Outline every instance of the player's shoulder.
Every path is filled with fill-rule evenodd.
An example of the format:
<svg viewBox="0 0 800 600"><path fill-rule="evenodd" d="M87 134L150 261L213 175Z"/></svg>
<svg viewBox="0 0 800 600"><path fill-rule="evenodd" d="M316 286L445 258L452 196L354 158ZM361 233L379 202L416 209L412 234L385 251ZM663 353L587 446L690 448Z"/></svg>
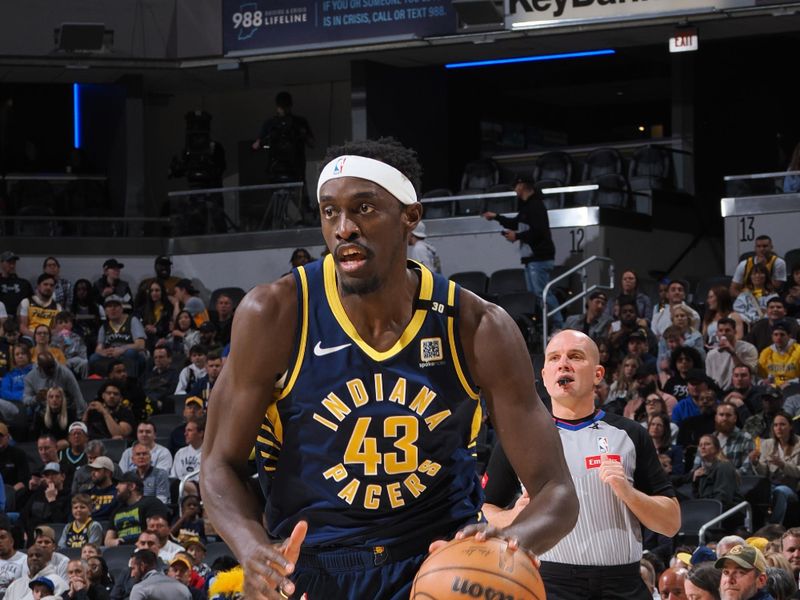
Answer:
<svg viewBox="0 0 800 600"><path fill-rule="evenodd" d="M290 273L272 282L260 284L251 289L245 296L237 308L236 315L246 318L274 318L276 310L289 306L293 306L296 302L297 286L294 276Z"/></svg>

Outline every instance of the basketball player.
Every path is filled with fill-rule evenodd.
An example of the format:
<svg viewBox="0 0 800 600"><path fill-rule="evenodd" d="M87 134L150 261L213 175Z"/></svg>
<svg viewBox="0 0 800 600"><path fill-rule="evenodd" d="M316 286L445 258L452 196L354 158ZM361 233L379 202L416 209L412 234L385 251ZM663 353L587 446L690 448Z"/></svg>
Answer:
<svg viewBox="0 0 800 600"><path fill-rule="evenodd" d="M504 311L406 259L407 238L420 220L422 211L413 184L421 174L414 154L391 139L356 143L330 151L317 186L322 229L330 256L298 268L276 282L253 289L238 307L234 322L231 354L212 394L204 448L202 491L209 516L243 565L247 600L288 598L406 600L414 576L434 539L450 537L464 525L479 522L482 495L474 464L474 445L482 417L477 389L483 393L495 426L533 499L504 537L535 554L546 551L571 529L576 519L577 501L554 427L536 394L531 363L517 327ZM266 517L269 538L262 525L262 508L247 487L247 460L255 440L261 486L267 498ZM279 547L270 540L285 539Z"/></svg>
<svg viewBox="0 0 800 600"><path fill-rule="evenodd" d="M676 534L680 526L680 509L673 490L659 462L655 449L644 428L634 421L596 409L594 405L594 386L602 380L604 374L596 344L582 332L566 330L553 337L546 347L543 380L552 400L553 415L580 501L580 512L576 527L554 547L539 557L548 600L643 600L652 598L640 576L639 563L642 556L641 525L670 537ZM512 521L533 495L526 488L511 510L502 510L512 499L520 484L502 449L499 445L490 460L487 476L485 513L490 524L502 526Z"/></svg>

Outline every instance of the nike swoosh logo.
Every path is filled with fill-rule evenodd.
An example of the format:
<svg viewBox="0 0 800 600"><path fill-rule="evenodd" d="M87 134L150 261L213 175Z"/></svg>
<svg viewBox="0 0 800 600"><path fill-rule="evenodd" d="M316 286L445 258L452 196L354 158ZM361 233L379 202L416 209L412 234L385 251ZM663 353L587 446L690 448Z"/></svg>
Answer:
<svg viewBox="0 0 800 600"><path fill-rule="evenodd" d="M351 343L341 345L327 348L323 348L321 345L321 342L317 342L313 350L314 354L315 355L320 357L337 352L351 346Z"/></svg>

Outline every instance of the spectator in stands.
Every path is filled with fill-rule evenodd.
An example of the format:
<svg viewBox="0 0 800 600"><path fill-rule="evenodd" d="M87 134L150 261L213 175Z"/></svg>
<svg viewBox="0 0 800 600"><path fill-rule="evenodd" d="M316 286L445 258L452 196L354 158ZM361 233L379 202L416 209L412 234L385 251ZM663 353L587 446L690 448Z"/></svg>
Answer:
<svg viewBox="0 0 800 600"><path fill-rule="evenodd" d="M0 413L5 421L13 421L20 412L25 413L24 399L25 385L25 379L33 369L31 362L29 346L23 342L13 347L14 366L2 379L0 383Z"/></svg>
<svg viewBox="0 0 800 600"><path fill-rule="evenodd" d="M159 280L153 280L146 289L146 295L143 303L138 305L134 315L139 319L143 326L146 334L146 347L151 353L158 341L169 335L172 316L172 307L167 298L164 286Z"/></svg>
<svg viewBox="0 0 800 600"><path fill-rule="evenodd" d="M118 489L114 481L115 465L111 459L102 455L94 458L88 465L91 476L92 485L87 491L92 503L92 519L103 520L110 517L116 507L116 501Z"/></svg>
<svg viewBox="0 0 800 600"><path fill-rule="evenodd" d="M69 280L60 277L60 262L54 256L49 256L44 260L42 269L43 273L52 276L54 280L54 288L53 292L55 301L65 308L71 305L73 298L72 284Z"/></svg>
<svg viewBox="0 0 800 600"><path fill-rule="evenodd" d="M684 338L680 329L674 326L670 326L664 332L663 336L658 342L658 353L657 360L658 372L663 373L666 378L670 377L672 373L671 366L671 357L673 352L677 349L683 346Z"/></svg>
<svg viewBox="0 0 800 600"><path fill-rule="evenodd" d="M427 236L425 223L421 220L409 236L408 242L409 248L407 257L421 263L433 272L441 273L441 262L436 248L426 241Z"/></svg>
<svg viewBox="0 0 800 600"><path fill-rule="evenodd" d="M9 251L4 251L0 256L0 300L4 305L8 315L17 315L19 305L23 299L29 298L34 294L30 283L26 280L18 277L16 273L17 262L20 258L16 253Z"/></svg>
<svg viewBox="0 0 800 600"><path fill-rule="evenodd" d="M18 494L23 493L30 479L30 469L26 454L21 448L8 444L11 440L9 430L5 423L0 422L0 474L4 483L13 487Z"/></svg>
<svg viewBox="0 0 800 600"><path fill-rule="evenodd" d="M104 600L109 597L114 585L114 580L109 573L109 569L104 559L99 555L85 559L88 567L88 575L90 587L96 586L103 589L107 594L104 598L97 594L97 598Z"/></svg>
<svg viewBox="0 0 800 600"><path fill-rule="evenodd" d="M56 552L57 549L55 533L51 526L43 525L36 528L34 532L33 538L34 543L44 549L46 553L50 554L48 565L53 566L57 574L61 577L66 580L67 576L67 566L70 559L63 554Z"/></svg>
<svg viewBox="0 0 800 600"><path fill-rule="evenodd" d="M97 301L105 305L105 300L111 296L116 296L119 300L121 306L127 312L131 312L133 297L128 283L120 278L121 270L125 266L114 258L106 260L103 264L103 274L94 284L93 288Z"/></svg>
<svg viewBox="0 0 800 600"><path fill-rule="evenodd" d="M766 572L767 582L761 593L769 595L776 600L790 600L797 597L798 588L790 573L777 563L783 560L783 556L773 553L765 556L767 567Z"/></svg>
<svg viewBox="0 0 800 600"><path fill-rule="evenodd" d="M5 319L0 314L0 379L14 366L13 353L14 346L18 343L20 335L19 334L17 322L15 318Z"/></svg>
<svg viewBox="0 0 800 600"><path fill-rule="evenodd" d="M772 240L768 235L760 235L755 238L754 255L742 260L737 266L730 285L730 292L733 297L737 297L742 290L747 287L748 281L756 265L761 265L765 267L765 282L760 282L759 286L764 286L768 281L771 289L780 289L787 278L786 262L774 252Z"/></svg>
<svg viewBox="0 0 800 600"><path fill-rule="evenodd" d="M695 498L720 500L725 510L730 508L742 500L738 490L738 481L735 467L725 456L722 452L718 438L710 433L701 437L698 444L698 456L700 460L700 466L692 470L692 479Z"/></svg>
<svg viewBox="0 0 800 600"><path fill-rule="evenodd" d="M687 386L687 396L680 400L673 410L671 416L672 420L681 428L681 423L684 419L701 414L700 406L701 402L700 397L703 392L712 389L713 382L705 373L702 369L692 369L687 372L686 378Z"/></svg>
<svg viewBox="0 0 800 600"><path fill-rule="evenodd" d="M154 408L156 412L160 412L165 399L173 394L178 384L179 372L172 365L172 349L167 345L155 347L152 354L154 367L146 373L143 389L147 403Z"/></svg>
<svg viewBox="0 0 800 600"><path fill-rule="evenodd" d="M92 471L89 465L98 457L105 455L106 452L104 444L99 440L89 440L86 444L84 453L86 463L77 467L73 478L73 482L71 490L72 494L83 492L87 492L91 488L93 484L91 475ZM60 460L67 462L63 456ZM85 423L78 421L86 428ZM88 440L88 433L84 435Z"/></svg>
<svg viewBox="0 0 800 600"><path fill-rule="evenodd" d="M69 463L61 464L59 457L57 445L57 441L53 435L49 433L43 433L36 438L36 446L38 457L38 464L34 466L34 474L31 479L37 479L37 484L44 482L38 477L46 465L50 463L57 463L61 466L61 470L65 477L66 487L69 488L73 479L74 469ZM28 486L33 490L33 486Z"/></svg>
<svg viewBox="0 0 800 600"><path fill-rule="evenodd" d="M736 339L736 322L730 318L720 318L717 327L718 344L709 351L705 361L706 372L722 390L729 389L732 384L733 369L738 366L745 366L754 371L758 362L758 350L748 342Z"/></svg>
<svg viewBox="0 0 800 600"><path fill-rule="evenodd" d="M49 564L53 554L41 546L34 544L28 548L26 566L27 573L12 583L7 589L4 600L29 600L33 597L30 594L30 583L37 579L46 579L53 583L55 594L61 594L68 589L65 579L58 575L55 567Z"/></svg>
<svg viewBox="0 0 800 600"><path fill-rule="evenodd" d="M132 445L132 460L134 468L129 471L135 473L142 481L143 487L142 495L146 497L155 497L165 504L168 504L170 500L169 477L168 472L163 469L155 467L152 463L151 453L149 448L143 444L137 442Z"/></svg>
<svg viewBox="0 0 800 600"><path fill-rule="evenodd" d="M502 234L510 242L519 241L520 247L521 261L525 269L526 284L529 291L541 300L546 285L549 281L554 266L555 250L551 235L547 210L540 195L535 191L534 182L531 178L519 177L515 185L515 191L520 201L520 212L514 217L506 217L490 211L484 212L481 216L488 220L496 220L504 229ZM560 312L551 316L553 329L559 329L564 325ZM551 290L546 299L546 304L552 311L559 303ZM611 319L607 318L606 326ZM599 335L605 335L604 330Z"/></svg>
<svg viewBox="0 0 800 600"><path fill-rule="evenodd" d="M672 442L671 428L671 422L667 414L663 413L650 415L647 422L647 431L656 448L657 452L669 456L672 466L672 475L682 475L684 471L684 461L683 448L677 445Z"/></svg>
<svg viewBox="0 0 800 600"><path fill-rule="evenodd" d="M140 282L137 293L136 300L136 306L139 307L145 304L148 294L152 289L151 285L155 282L159 283L162 293L162 299L167 301L167 297L173 295L175 286L180 279L171 275L172 260L167 256L162 255L157 257L154 262L155 277L146 278Z"/></svg>
<svg viewBox="0 0 800 600"><path fill-rule="evenodd" d="M590 293L585 306L586 312L582 315L573 315L567 318L564 324L564 329L572 329L581 331L593 339L600 339L607 335L611 321L611 318L604 314L607 303L607 296L605 292L597 290Z"/></svg>
<svg viewBox="0 0 800 600"><path fill-rule="evenodd" d="M103 541L103 529L100 523L92 519L91 513L92 509L92 501L90 496L86 494L77 494L71 498L71 507L72 519L63 530L57 545L60 548L81 548L88 543L100 545Z"/></svg>
<svg viewBox="0 0 800 600"><path fill-rule="evenodd" d="M69 589L60 597L64 600L108 600L108 593L100 584L92 583L89 577L89 564L79 559L75 559L70 561L68 565L68 581Z"/></svg>
<svg viewBox="0 0 800 600"><path fill-rule="evenodd" d="M152 514L164 514L168 512L166 507L158 498L143 495L143 483L136 471L131 471L122 475L117 485L117 497L116 510L112 516L110 525L105 537L105 546L112 546L133 543L146 528L146 518Z"/></svg>
<svg viewBox="0 0 800 600"><path fill-rule="evenodd" d="M171 478L182 479L191 473L198 473L201 465L202 449L205 430L205 418L188 418L185 429L185 438L186 446L180 449L176 452L175 457L170 474Z"/></svg>
<svg viewBox="0 0 800 600"><path fill-rule="evenodd" d="M87 347L80 335L73 331L74 323L74 316L69 311L62 311L55 316L53 334L50 342L51 346L59 350L66 359L66 364L78 378L85 378L88 373Z"/></svg>
<svg viewBox="0 0 800 600"><path fill-rule="evenodd" d="M147 517L147 531L156 535L158 539L158 548L157 552L160 559L166 563L170 562L178 552L184 551L184 548L170 539L170 527L169 522L165 513L156 513Z"/></svg>
<svg viewBox="0 0 800 600"><path fill-rule="evenodd" d="M772 417L772 438L762 440L759 447L754 448L750 455L750 459L754 470L758 475L768 477L772 485L772 513L767 519L772 523L783 523L787 508L789 503L795 503L799 500L796 493L798 481L800 483L800 439L792 430L792 420L790 415L783 411L779 411Z"/></svg>
<svg viewBox="0 0 800 600"><path fill-rule="evenodd" d="M767 583L766 564L762 553L755 547L746 544L740 546L736 546L716 561L715 567L721 571L720 594L723 599L734 598L738 600L774 600L773 596L763 590Z"/></svg>
<svg viewBox="0 0 800 600"><path fill-rule="evenodd" d="M637 356L642 364L647 364L656 367L656 357L649 353L649 332L644 328L639 328L629 334L627 338L627 352L631 355Z"/></svg>
<svg viewBox="0 0 800 600"><path fill-rule="evenodd" d="M800 175L795 174L785 176L783 183L783 193L796 193L800 192ZM800 171L800 142L795 147L788 165L787 171Z"/></svg>
<svg viewBox="0 0 800 600"><path fill-rule="evenodd" d="M698 444L702 436L713 433L715 429L715 413L717 400L714 391L707 389L701 389L696 403L700 414L685 417L679 424L679 431L677 439L677 443L683 447L686 460L687 467L692 464ZM705 387L702 383L698 383L696 387Z"/></svg>
<svg viewBox="0 0 800 600"><path fill-rule="evenodd" d="M758 371L763 383L780 388L787 384L796 382L800 376L800 345L790 335L790 327L786 321L782 320L775 323L772 327L772 344L761 351L758 360Z"/></svg>
<svg viewBox="0 0 800 600"><path fill-rule="evenodd" d="M174 393L177 394L185 394L198 381L206 376L206 364L208 352L205 346L197 345L192 347L189 353L190 364L181 371L179 377L179 381Z"/></svg>
<svg viewBox="0 0 800 600"><path fill-rule="evenodd" d="M170 561L167 573L168 576L183 584L189 590L193 600L203 600L204 596L200 590L193 588L190 584L193 571L193 561L190 556L186 556L183 552Z"/></svg>
<svg viewBox="0 0 800 600"><path fill-rule="evenodd" d="M90 439L126 439L130 437L136 422L132 411L122 405L122 395L118 385L107 381L98 391L98 397L89 404L81 419L87 426Z"/></svg>
<svg viewBox="0 0 800 600"><path fill-rule="evenodd" d="M62 310L62 306L54 298L55 279L50 275L43 273L37 279L36 293L31 296L20 301L18 313L20 330L22 334L33 339L34 329L39 325L46 325L49 329L53 324L56 314Z"/></svg>
<svg viewBox="0 0 800 600"><path fill-rule="evenodd" d="M199 496L195 495L185 495L180 502L181 509L180 516L176 519L172 525L170 534L174 537L188 550L190 550L189 544L181 542L187 535L196 537L197 540L205 539L205 525L202 513L202 508Z"/></svg>
<svg viewBox="0 0 800 600"><path fill-rule="evenodd" d="M137 378L129 376L128 368L123 360L115 359L109 363L107 381L115 384L119 389L123 397L122 404L131 410L136 420L143 420L149 417L153 412L153 407L147 406L145 395Z"/></svg>
<svg viewBox="0 0 800 600"><path fill-rule="evenodd" d="M702 333L704 341L707 347L712 347L717 345L716 330L718 320L722 318L732 318L736 323L736 335L737 339L742 339L744 332L744 322L740 316L733 310L733 300L728 289L724 286L714 286L707 292L705 311L703 316L702 329Z"/></svg>
<svg viewBox="0 0 800 600"><path fill-rule="evenodd" d="M77 470L81 466L88 464L88 460L86 450L88 441L88 430L85 424L81 421L75 421L70 424L68 429L67 446L60 450L59 455L59 462L67 463Z"/></svg>
<svg viewBox="0 0 800 600"><path fill-rule="evenodd" d="M36 528L43 524L50 523L64 523L68 520L70 513L70 499L69 488L65 486L65 477L58 462L52 462L45 465L42 473L43 483L31 492L26 503L20 512L20 517L27 533L31 539Z"/></svg>
<svg viewBox="0 0 800 600"><path fill-rule="evenodd" d="M130 569L125 569L118 577L115 582L110 596L112 600L128 600L132 587L136 584L136 580L132 578ZM135 550L150 550L156 557L156 567L159 572L162 572L167 568L161 559L157 557L158 547L158 539L155 534L145 530L137 538L135 544Z"/></svg>
<svg viewBox="0 0 800 600"><path fill-rule="evenodd" d="M700 563L692 568L684 580L684 587L687 600L720 600L719 591L719 587L721 576L721 571L709 563Z"/></svg>
<svg viewBox="0 0 800 600"><path fill-rule="evenodd" d="M181 309L189 312L196 327L198 327L203 323L209 319L208 313L204 303L199 296L199 292L193 285L190 279L185 278L178 281L175 286L175 293L171 299L173 303L175 313L178 313Z"/></svg>
<svg viewBox="0 0 800 600"><path fill-rule="evenodd" d="M610 323L608 339L611 347L618 358L626 353L627 339L629 334L641 328L648 328L647 320L637 316L637 307L635 299L631 296L620 296L617 301L618 305L617 312L618 319Z"/></svg>
<svg viewBox="0 0 800 600"><path fill-rule="evenodd" d="M610 344L606 338L601 338L597 343L600 363L604 368L605 371L604 376L605 381L609 384L613 382L617 371L617 364L612 354Z"/></svg>
<svg viewBox="0 0 800 600"><path fill-rule="evenodd" d="M651 320L651 329L655 335L659 338L663 335L664 331L672 324L672 307L679 305L684 305L689 315L692 326L696 328L700 322L700 318L697 312L686 304L685 305L686 291L683 281L675 280L669 283L667 290L667 306L654 308L653 318ZM670 310L666 310L668 305Z"/></svg>
<svg viewBox="0 0 800 600"><path fill-rule="evenodd" d="M73 301L69 308L70 312L75 316L75 330L82 338L88 348L95 348L97 336L101 321L105 319L105 314L102 303L98 303L95 299L91 282L86 279L80 279L75 282Z"/></svg>
<svg viewBox="0 0 800 600"><path fill-rule="evenodd" d="M720 444L723 453L738 472L744 475L752 474L752 467L750 461L750 455L755 447L752 436L736 427L737 418L735 405L728 402L721 402L715 407L714 430L712 435L716 437ZM694 462L694 468L700 467L700 457L696 456Z"/></svg>
<svg viewBox="0 0 800 600"><path fill-rule="evenodd" d="M749 368L742 366L740 367L734 367L732 377L732 387L725 398L725 400L736 405L737 409L737 419L739 424L743 425L748 418L762 409L762 405L760 399L760 395L765 391L764 387L753 385L753 374Z"/></svg>
<svg viewBox="0 0 800 600"><path fill-rule="evenodd" d="M665 570L660 576L658 582L658 589L661 599L668 600L685 600L684 587L685 578L689 575L687 569L683 567L673 567Z"/></svg>
<svg viewBox="0 0 800 600"><path fill-rule="evenodd" d="M647 295L639 290L638 285L638 275L632 269L628 269L622 272L620 279L620 292L615 301L608 304L606 311L609 316L621 318L620 311L622 298L633 301L637 318L645 321L638 326L647 327L647 321L653 313L651 300Z"/></svg>
<svg viewBox="0 0 800 600"><path fill-rule="evenodd" d="M207 321L198 327L198 331L200 335L200 340L199 344L210 350L218 348L220 346L217 340L217 329L215 324L211 321Z"/></svg>
<svg viewBox="0 0 800 600"><path fill-rule="evenodd" d="M138 367L137 373L144 372L144 356L146 335L143 327L137 318L124 313L121 296L111 295L105 298L104 305L107 319L99 330L95 352L89 359L90 368L94 368L98 363L121 357L133 361Z"/></svg>
<svg viewBox="0 0 800 600"><path fill-rule="evenodd" d="M205 408L202 398L191 396L186 398L183 413L184 423L174 428L170 435L170 441L169 450L175 455L178 450L186 446L185 433L186 425L190 419L194 418L205 417Z"/></svg>
<svg viewBox="0 0 800 600"><path fill-rule="evenodd" d="M161 445L156 443L156 427L154 423L146 422L141 422L137 427L136 435L138 443L150 451L151 462L156 467L168 472L172 469L173 463L173 456L167 448ZM123 453L119 463L121 469L124 473L136 467L132 459L132 454L133 448L127 448Z"/></svg>
<svg viewBox="0 0 800 600"><path fill-rule="evenodd" d="M211 320L217 328L217 339L220 345L226 345L230 343L231 330L234 312L234 305L233 300L228 294L220 293L217 297L215 304L214 310L211 314Z"/></svg>
<svg viewBox="0 0 800 600"><path fill-rule="evenodd" d="M51 338L52 336L50 328L46 325L37 325L33 333L34 346L32 348L32 361L36 362L39 354L44 351L51 353L59 364L66 365L66 358L60 349L51 346Z"/></svg>
<svg viewBox="0 0 800 600"><path fill-rule="evenodd" d="M0 595L4 594L11 583L24 575L24 568L27 558L25 554L16 550L12 526L8 518L4 515L0 515Z"/></svg>
<svg viewBox="0 0 800 600"><path fill-rule="evenodd" d="M782 409L784 399L779 389L769 388L764 390L758 395L763 409L747 419L744 425L743 429L754 438L769 438L772 432L771 427L772 420Z"/></svg>
<svg viewBox="0 0 800 600"><path fill-rule="evenodd" d="M800 327L795 319L787 319L786 305L783 299L777 296L772 296L767 302L765 317L753 323L745 337L745 339L756 347L759 352L770 345L772 342L772 329L775 324L782 321L788 325L790 337L797 340L800 333Z"/></svg>
<svg viewBox="0 0 800 600"><path fill-rule="evenodd" d="M186 549L186 552L194 558L194 571L207 582L208 582L212 574L210 567L205 563L206 551L206 546L204 545L201 537L187 537L183 544ZM199 499L195 499L197 505L199 508Z"/></svg>
<svg viewBox="0 0 800 600"><path fill-rule="evenodd" d="M44 404L46 397L47 390L54 387L63 388L68 405L78 413L84 412L86 405L74 375L66 366L58 364L51 353L46 351L40 353L37 358L36 365L24 378L25 389L23 401L28 408L32 409L38 404Z"/></svg>
<svg viewBox="0 0 800 600"><path fill-rule="evenodd" d="M668 405L660 391L655 388L647 389L640 387L638 391L639 395L643 398L644 411L640 411L636 419L644 428L647 428L649 419L653 414L664 414L669 415ZM673 444L677 438L678 430L678 426L670 422L670 438Z"/></svg>
<svg viewBox="0 0 800 600"><path fill-rule="evenodd" d="M165 345L169 346L173 353L180 354L188 357L192 348L200 343L200 334L195 325L190 313L185 310L181 310L174 319L174 326L171 333L165 340Z"/></svg>
<svg viewBox="0 0 800 600"><path fill-rule="evenodd" d="M641 363L638 357L634 355L627 355L622 361L617 371L615 379L609 387L608 398L605 410L618 413L623 415L623 410L628 401L634 397L636 393L636 383L635 374Z"/></svg>
<svg viewBox="0 0 800 600"><path fill-rule="evenodd" d="M50 434L55 438L59 451L69 446L69 425L77 419L74 408L68 406L63 389L59 387L52 387L46 391L45 405L38 405L33 416L31 430L32 436L37 438L43 434Z"/></svg>
<svg viewBox="0 0 800 600"><path fill-rule="evenodd" d="M781 293L786 305L787 313L792 317L796 318L800 312L800 262L792 268L791 278L788 280Z"/></svg>
<svg viewBox="0 0 800 600"><path fill-rule="evenodd" d="M206 374L198 379L187 389L186 393L190 396L196 396L201 397L207 406L211 391L219 376L223 367L223 363L220 349L216 349L208 353L205 366Z"/></svg>
<svg viewBox="0 0 800 600"><path fill-rule="evenodd" d="M138 582L132 588L130 594L130 600L191 600L192 596L187 586L157 570L156 555L148 550L136 550L131 560L131 577Z"/></svg>
<svg viewBox="0 0 800 600"><path fill-rule="evenodd" d="M791 528L784 532L781 538L781 551L783 555L789 563L793 571L794 579L797 579L800 574L800 527Z"/></svg>
<svg viewBox="0 0 800 600"><path fill-rule="evenodd" d="M775 289L769 279L769 273L767 267L761 264L756 264L745 280L743 288L734 302L734 309L749 326L764 317L769 299L777 296Z"/></svg>

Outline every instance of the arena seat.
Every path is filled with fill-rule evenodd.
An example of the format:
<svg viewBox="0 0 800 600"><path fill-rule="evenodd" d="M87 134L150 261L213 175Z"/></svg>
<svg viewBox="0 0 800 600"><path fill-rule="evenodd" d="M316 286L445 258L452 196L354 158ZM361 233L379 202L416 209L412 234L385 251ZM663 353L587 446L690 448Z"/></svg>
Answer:
<svg viewBox="0 0 800 600"><path fill-rule="evenodd" d="M152 415L149 419L149 422L154 423L158 431L167 434L183 422L183 416L180 414L165 414Z"/></svg>
<svg viewBox="0 0 800 600"><path fill-rule="evenodd" d="M796 248L787 251L784 256L785 261L787 266L787 278L791 278L792 270L795 268L800 267L800 248Z"/></svg>
<svg viewBox="0 0 800 600"><path fill-rule="evenodd" d="M211 294L209 301L209 309L214 309L218 297L224 294L232 299L234 311L246 294L245 290L239 287L222 287L214 290Z"/></svg>
<svg viewBox="0 0 800 600"><path fill-rule="evenodd" d="M455 212L457 216L468 216L481 214L484 210L484 198L472 198L474 199L459 200L455 200ZM467 188L456 194L456 198L460 196L483 194L486 190L475 188Z"/></svg>
<svg viewBox="0 0 800 600"><path fill-rule="evenodd" d="M29 466L33 472L33 470L41 466L41 462L37 450L37 441L22 442L17 442L17 447L23 450L28 461Z"/></svg>
<svg viewBox="0 0 800 600"><path fill-rule="evenodd" d="M67 527L67 523L48 523L46 524L54 530L55 538L56 544L61 537L63 530Z"/></svg>
<svg viewBox="0 0 800 600"><path fill-rule="evenodd" d="M499 169L497 164L494 160L486 158L487 159L479 159L468 163L464 168L461 181L461 194L466 190L478 190L481 192L499 183Z"/></svg>
<svg viewBox="0 0 800 600"><path fill-rule="evenodd" d="M423 217L427 219L445 218L453 216L453 202L441 202L432 203L423 203ZM422 199L429 198L433 198L448 197L453 195L452 191L446 188L437 188L424 193L421 197Z"/></svg>
<svg viewBox="0 0 800 600"><path fill-rule="evenodd" d="M103 444L106 450L106 456L111 459L115 463L119 463L119 462L124 451L127 447L127 440L117 439L105 438L100 440Z"/></svg>
<svg viewBox="0 0 800 600"><path fill-rule="evenodd" d="M612 174L623 175L623 158L619 151L613 148L599 148L589 153L584 162L582 179L585 181L592 181L603 175Z"/></svg>
<svg viewBox="0 0 800 600"><path fill-rule="evenodd" d="M513 268L511 269L501 269L491 274L487 287L487 293L497 295L514 292L528 291L525 281L524 268Z"/></svg>
<svg viewBox="0 0 800 600"><path fill-rule="evenodd" d="M488 280L488 276L484 273L480 271L466 271L452 274L449 278L463 287L479 295L484 295L486 292Z"/></svg>
<svg viewBox="0 0 800 600"><path fill-rule="evenodd" d="M629 164L628 179L631 189L635 191L644 190L664 190L673 188L672 175L673 171L672 154L668 149L658 146L647 145L637 149Z"/></svg>
<svg viewBox="0 0 800 600"><path fill-rule="evenodd" d="M207 544L206 549L206 557L204 562L210 566L216 559L223 556L229 556L233 557L234 555L232 551L223 540L220 542L212 542Z"/></svg>
<svg viewBox="0 0 800 600"><path fill-rule="evenodd" d="M81 554L82 548L75 548L68 547L64 548L59 548L58 552L66 556L71 560L76 560L81 558Z"/></svg>
<svg viewBox="0 0 800 600"><path fill-rule="evenodd" d="M102 555L107 564L109 572L116 576L121 569L126 568L135 548L131 545L120 545L118 546L103 547L102 551Z"/></svg>
<svg viewBox="0 0 800 600"><path fill-rule="evenodd" d="M680 502L681 514L681 525L677 537L682 540L688 538L696 541L700 530L703 525L723 513L723 505L719 500L709 499L692 499Z"/></svg>
<svg viewBox="0 0 800 600"><path fill-rule="evenodd" d="M100 388L106 380L100 379L78 379L78 386L81 391L84 400L87 404L96 399Z"/></svg>
<svg viewBox="0 0 800 600"><path fill-rule="evenodd" d="M487 198L485 204L485 210L488 211L500 214L516 212L517 206L517 197L508 197L506 198ZM487 193L494 193L513 192L513 186L506 184L498 184L491 187L486 190Z"/></svg>
<svg viewBox="0 0 800 600"><path fill-rule="evenodd" d="M630 189L627 181L621 174L606 174L598 177L594 180L599 187L593 194L591 205L608 208L625 209L629 208L630 204Z"/></svg>
<svg viewBox="0 0 800 600"><path fill-rule="evenodd" d="M529 347L536 342L537 338L536 316L541 309L540 302L537 297L533 292L523 291L518 292L513 292L497 295L496 304L503 308L514 320Z"/></svg>
<svg viewBox="0 0 800 600"><path fill-rule="evenodd" d="M566 201L566 196L564 193L552 194L543 194L541 190L549 188L560 187L563 185L560 181L551 179L544 179L534 183L534 189L542 196L542 200L546 209L549 210L564 208Z"/></svg>
<svg viewBox="0 0 800 600"><path fill-rule="evenodd" d="M568 185L572 179L572 161L569 155L563 152L554 151L543 154L537 159L533 171L533 178L535 182L546 181L551 181L558 182L558 186Z"/></svg>

